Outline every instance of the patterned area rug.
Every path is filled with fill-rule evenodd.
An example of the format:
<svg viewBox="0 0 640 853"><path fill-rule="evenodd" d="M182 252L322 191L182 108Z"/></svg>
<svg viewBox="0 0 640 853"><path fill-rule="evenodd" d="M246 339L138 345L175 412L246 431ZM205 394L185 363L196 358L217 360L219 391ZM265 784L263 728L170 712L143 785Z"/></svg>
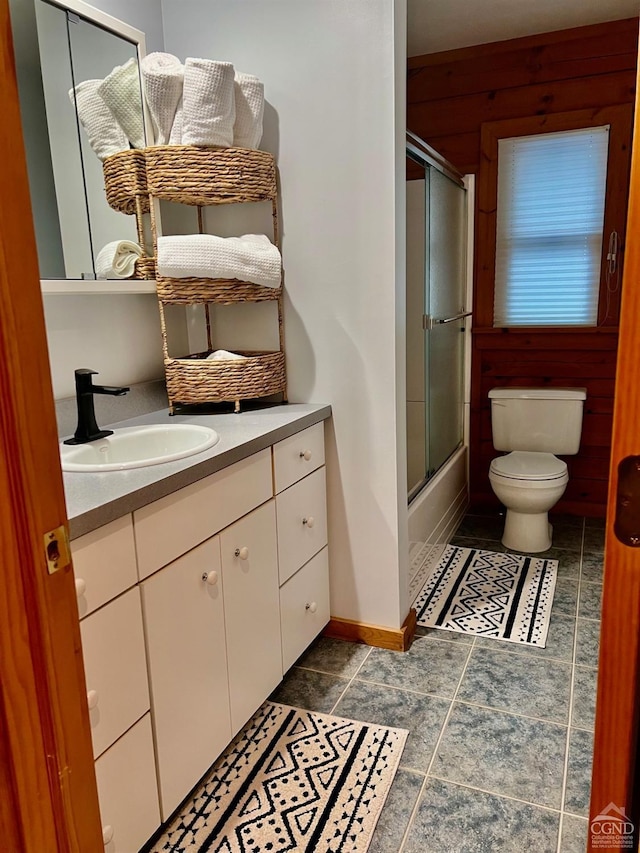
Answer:
<svg viewBox="0 0 640 853"><path fill-rule="evenodd" d="M149 853L201 853L261 853L285 851L308 851L312 853L365 853L398 765L407 736L407 731L371 725L267 702L259 710L220 757L193 798L172 822Z"/></svg>
<svg viewBox="0 0 640 853"><path fill-rule="evenodd" d="M415 601L418 625L545 647L557 575L558 561L512 554L447 546Z"/></svg>

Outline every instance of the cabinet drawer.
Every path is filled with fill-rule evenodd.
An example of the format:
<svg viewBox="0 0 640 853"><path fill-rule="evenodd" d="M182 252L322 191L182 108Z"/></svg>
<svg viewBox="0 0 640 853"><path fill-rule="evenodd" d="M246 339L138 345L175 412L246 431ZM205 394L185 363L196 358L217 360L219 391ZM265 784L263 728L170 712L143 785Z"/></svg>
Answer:
<svg viewBox="0 0 640 853"><path fill-rule="evenodd" d="M275 493L277 494L318 468L324 465L325 461L324 452L324 423L319 423L274 445L273 449Z"/></svg>
<svg viewBox="0 0 640 853"><path fill-rule="evenodd" d="M281 611L283 671L286 672L293 664L304 650L328 622L330 617L328 565L328 549L325 547L281 587L280 594L280 605Z"/></svg>
<svg viewBox="0 0 640 853"><path fill-rule="evenodd" d="M224 581L224 600L232 729L234 734L239 730L281 680L282 672L277 554L274 501L272 500L220 534L222 566Z"/></svg>
<svg viewBox="0 0 640 853"><path fill-rule="evenodd" d="M71 547L80 618L84 617L137 583L136 560L132 518L128 515L73 541Z"/></svg>
<svg viewBox="0 0 640 853"><path fill-rule="evenodd" d="M150 718L148 713L96 761L95 768L104 840L106 853L130 853L139 850L160 824L153 746Z"/></svg>
<svg viewBox="0 0 640 853"><path fill-rule="evenodd" d="M278 538L279 576L281 585L291 576L327 543L325 469L321 468L283 492L276 497Z"/></svg>
<svg viewBox="0 0 640 853"><path fill-rule="evenodd" d="M163 819L167 819L231 739L223 599L219 537L214 537L155 574L141 585L147 639L153 720L157 753L159 784Z"/></svg>
<svg viewBox="0 0 640 853"><path fill-rule="evenodd" d="M149 694L139 589L136 587L89 616L80 623L94 756L98 756L149 710Z"/></svg>
<svg viewBox="0 0 640 853"><path fill-rule="evenodd" d="M266 449L135 512L134 525L139 577L143 579L216 533L271 497L272 485L270 450Z"/></svg>

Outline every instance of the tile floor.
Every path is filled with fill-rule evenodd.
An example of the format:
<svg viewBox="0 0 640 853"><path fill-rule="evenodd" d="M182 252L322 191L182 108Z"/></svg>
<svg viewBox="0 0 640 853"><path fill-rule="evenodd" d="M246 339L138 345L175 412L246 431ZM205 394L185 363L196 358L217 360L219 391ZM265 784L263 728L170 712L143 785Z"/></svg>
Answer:
<svg viewBox="0 0 640 853"><path fill-rule="evenodd" d="M562 516L554 521L553 548L544 555L560 562L547 648L540 649L420 627L411 649L406 654L321 638L300 658L271 698L276 701L365 721L405 728L411 732L397 774L368 853L583 853L586 845L595 697L604 532L601 521ZM451 544L501 551L501 518L467 515Z"/></svg>

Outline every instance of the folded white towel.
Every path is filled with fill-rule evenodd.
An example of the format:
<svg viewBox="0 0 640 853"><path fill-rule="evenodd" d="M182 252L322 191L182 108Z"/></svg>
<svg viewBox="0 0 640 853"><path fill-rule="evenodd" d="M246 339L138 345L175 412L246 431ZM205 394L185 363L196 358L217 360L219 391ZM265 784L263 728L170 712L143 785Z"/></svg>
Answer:
<svg viewBox="0 0 640 853"><path fill-rule="evenodd" d="M235 116L234 69L232 63L194 58L187 58L185 65L183 99L182 143L186 145L208 145L228 147L233 144L233 132Z"/></svg>
<svg viewBox="0 0 640 853"><path fill-rule="evenodd" d="M182 143L183 107L183 98L181 96L175 113L168 144L173 145L181 145Z"/></svg>
<svg viewBox="0 0 640 853"><path fill-rule="evenodd" d="M168 144L177 107L182 97L184 73L184 67L177 57L169 53L155 52L148 55L141 60L141 70L145 97L153 123L156 145L163 145Z"/></svg>
<svg viewBox="0 0 640 853"><path fill-rule="evenodd" d="M103 80L94 79L81 82L69 91L69 98L76 107L79 119L88 136L91 147L98 157L102 160L111 155L120 151L129 149L129 144L124 132L102 98L97 91Z"/></svg>
<svg viewBox="0 0 640 853"><path fill-rule="evenodd" d="M98 87L97 91L108 107L125 133L132 146L136 148L145 148L145 138L142 109L140 78L138 66L136 59L132 57L124 65L115 67Z"/></svg>
<svg viewBox="0 0 640 853"><path fill-rule="evenodd" d="M255 76L235 71L235 116L233 146L253 149L258 147L263 134L264 84Z"/></svg>
<svg viewBox="0 0 640 853"><path fill-rule="evenodd" d="M244 356L239 354L224 350L217 350L207 356L207 360L247 360L247 356Z"/></svg>
<svg viewBox="0 0 640 853"><path fill-rule="evenodd" d="M235 279L268 287L279 287L281 283L281 256L277 247L271 243L266 235L244 235L240 237L224 238L206 234L168 236L158 238L158 248L157 271L160 276L174 278L185 277Z"/></svg>
<svg viewBox="0 0 640 853"><path fill-rule="evenodd" d="M141 247L136 243L126 240L108 242L100 251L95 262L97 280L102 280L114 278L120 279L129 278L135 272L135 262L143 253Z"/></svg>

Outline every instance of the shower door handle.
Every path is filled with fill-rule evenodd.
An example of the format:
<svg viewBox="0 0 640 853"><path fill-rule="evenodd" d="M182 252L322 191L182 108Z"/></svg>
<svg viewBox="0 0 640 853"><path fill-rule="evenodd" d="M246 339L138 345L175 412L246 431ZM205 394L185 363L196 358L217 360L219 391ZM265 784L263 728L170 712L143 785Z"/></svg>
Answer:
<svg viewBox="0 0 640 853"><path fill-rule="evenodd" d="M447 324L461 320L469 316L473 313L470 311L468 312L464 312L451 317L441 319L432 317L428 314L423 315L423 328L426 330L431 330L437 325L442 325Z"/></svg>

